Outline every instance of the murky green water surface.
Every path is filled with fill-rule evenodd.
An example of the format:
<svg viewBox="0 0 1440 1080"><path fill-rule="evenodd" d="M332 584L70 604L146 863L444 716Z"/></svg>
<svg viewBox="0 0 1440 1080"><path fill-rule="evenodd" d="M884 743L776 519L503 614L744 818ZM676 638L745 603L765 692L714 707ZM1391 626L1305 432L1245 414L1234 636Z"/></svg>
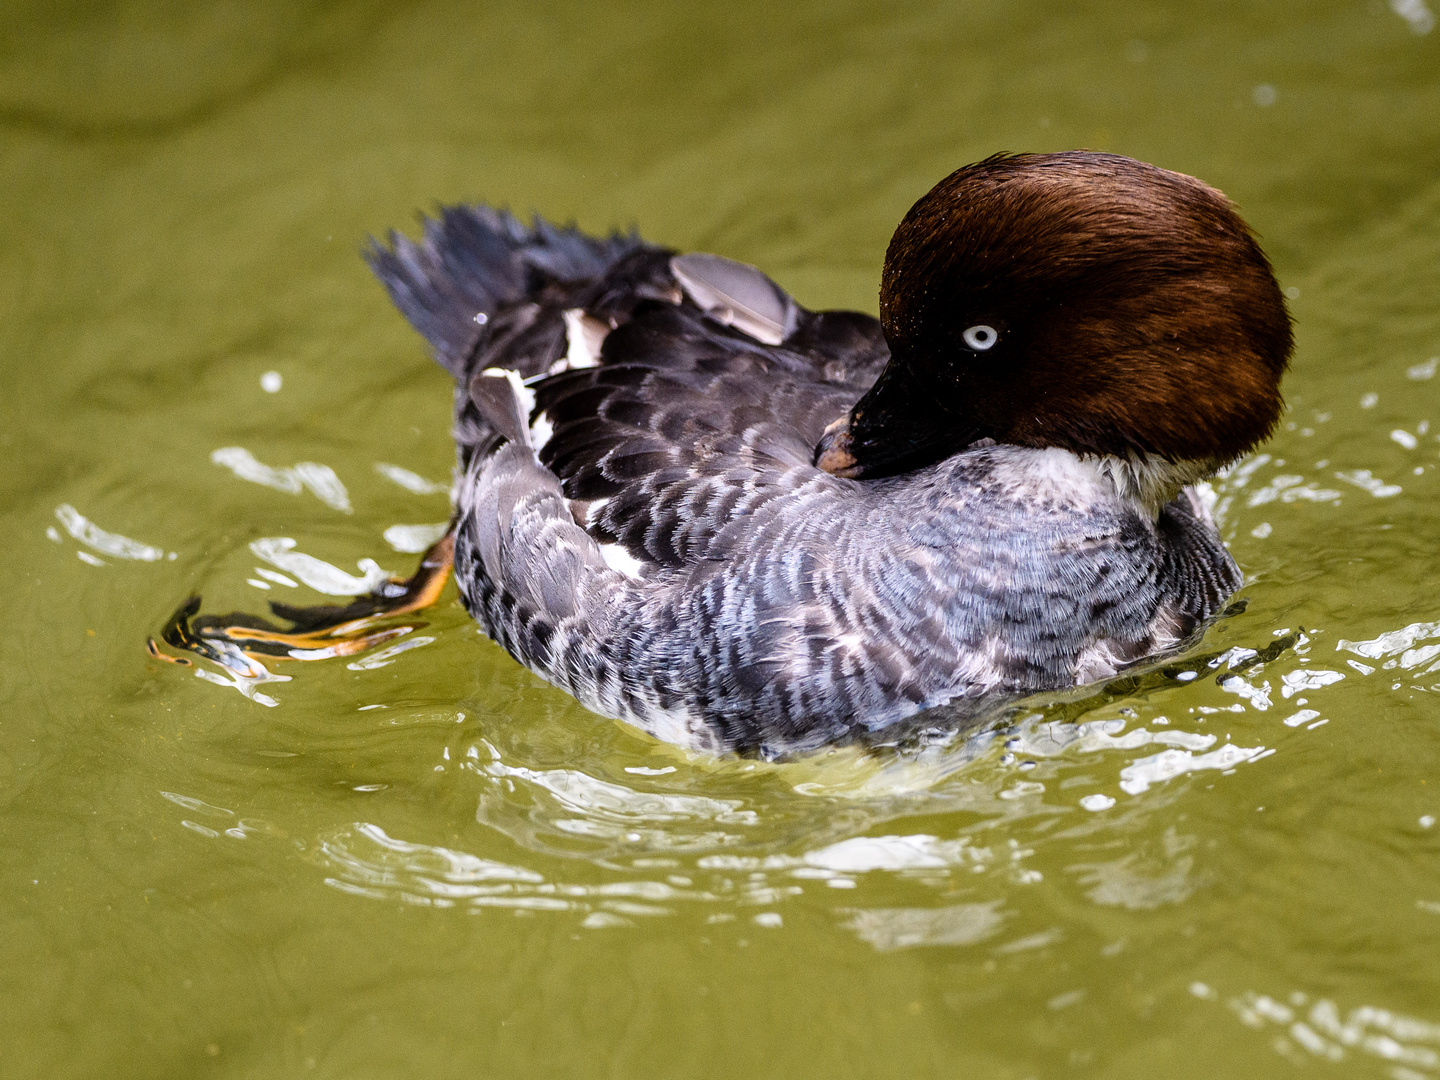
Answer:
<svg viewBox="0 0 1440 1080"><path fill-rule="evenodd" d="M0 638L0 1073L6 1077L153 1076L995 1077L1440 1076L1440 632L1436 494L1440 447L1440 36L1428 0L1284 5L550 4L12 4L0 32L0 364L0 530L8 627ZM1264 237L1299 324L1285 429L1216 487L1223 530L1246 574L1248 610L1211 629L1189 670L1023 710L1002 730L915 760L837 753L785 765L690 757L581 710L480 637L450 592L399 654L285 668L271 707L145 655L143 641L191 590L213 611L318 599L319 559L358 577L357 559L408 572L398 526L444 521L450 388L356 257L360 242L441 201L479 198L758 263L810 305L873 308L883 246L904 209L944 173L996 149L1108 148L1201 176L1231 194Z"/></svg>

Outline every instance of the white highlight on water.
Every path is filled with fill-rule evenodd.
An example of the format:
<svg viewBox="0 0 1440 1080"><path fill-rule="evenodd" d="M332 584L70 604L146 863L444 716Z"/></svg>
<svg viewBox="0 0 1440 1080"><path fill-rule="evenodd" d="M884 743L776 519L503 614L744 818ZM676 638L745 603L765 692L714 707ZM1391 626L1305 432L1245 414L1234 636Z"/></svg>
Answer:
<svg viewBox="0 0 1440 1080"><path fill-rule="evenodd" d="M1239 696L1250 703L1251 707L1259 711L1266 711L1271 705L1270 697L1271 685L1268 680L1259 687L1254 686L1238 675L1228 676L1221 684L1221 689Z"/></svg>
<svg viewBox="0 0 1440 1080"><path fill-rule="evenodd" d="M345 513L352 513L347 490L331 467L316 462L301 462L292 467L271 467L259 461L243 447L222 447L212 452L210 461L229 469L239 478L291 494L298 494L307 489L328 506Z"/></svg>
<svg viewBox="0 0 1440 1080"><path fill-rule="evenodd" d="M273 674L257 664L258 672L252 677L227 668L228 676L197 667L195 673L197 677L217 685L236 689L244 696L265 707L275 707L279 704L277 700L258 690L258 685L272 681L290 681L290 676Z"/></svg>
<svg viewBox="0 0 1440 1080"><path fill-rule="evenodd" d="M1423 36L1433 30L1436 22L1435 16L1423 0L1390 0L1390 9L1406 22L1413 33Z"/></svg>
<svg viewBox="0 0 1440 1080"><path fill-rule="evenodd" d="M72 506L66 502L55 509L55 515L65 529L72 537L96 551L118 558L142 561L158 561L167 557L167 553L162 549L121 535L104 530L82 515ZM168 558L175 558L173 552Z"/></svg>
<svg viewBox="0 0 1440 1080"><path fill-rule="evenodd" d="M345 513L352 513L347 490L331 467L319 463L309 462L300 462L293 467L295 475L300 479L301 483L326 505Z"/></svg>
<svg viewBox="0 0 1440 1080"><path fill-rule="evenodd" d="M346 664L348 669L358 671L378 669L393 663L398 656L404 652L430 644L437 639L432 636L418 636L381 650L363 659Z"/></svg>
<svg viewBox="0 0 1440 1080"><path fill-rule="evenodd" d="M1367 491L1375 497L1380 498L1392 497L1401 493L1403 489L1400 485L1387 484L1379 478L1372 475L1370 470L1358 469L1345 472L1335 472L1335 478Z"/></svg>
<svg viewBox="0 0 1440 1080"><path fill-rule="evenodd" d="M1286 700L1296 694L1316 690L1343 680L1345 675L1337 671L1321 669L1300 669L1285 674L1282 678L1281 695Z"/></svg>
<svg viewBox="0 0 1440 1080"><path fill-rule="evenodd" d="M1119 787L1129 795L1140 795L1153 785L1183 774L1205 770L1225 770L1245 762L1255 761L1274 752L1261 747L1246 748L1227 743L1218 749L1198 756L1187 750L1169 749L1136 761L1122 770Z"/></svg>
<svg viewBox="0 0 1440 1080"><path fill-rule="evenodd" d="M292 494L299 494L304 487L292 469L271 467L260 462L246 449L239 447L223 447L211 452L211 462L230 469L238 478Z"/></svg>
<svg viewBox="0 0 1440 1080"><path fill-rule="evenodd" d="M1286 474L1274 476L1266 485L1251 492L1246 500L1246 508L1253 508L1277 501L1288 504L1298 501L1327 502L1338 500L1341 496L1339 491L1319 488L1315 482L1306 482L1303 476Z"/></svg>
<svg viewBox="0 0 1440 1080"><path fill-rule="evenodd" d="M424 552L444 535L448 527L448 522L430 524L399 524L393 525L384 530L383 537L396 552L413 554Z"/></svg>
<svg viewBox="0 0 1440 1080"><path fill-rule="evenodd" d="M377 472L398 485L413 493L422 495L439 494L448 494L451 486L447 483L435 483L406 468L385 462L376 462L374 467Z"/></svg>
<svg viewBox="0 0 1440 1080"><path fill-rule="evenodd" d="M288 537L258 538L248 546L256 556L290 574L311 588L328 595L342 596L367 594L378 589L389 582L391 576L370 558L357 561L363 576L357 577L319 559L295 550L298 542Z"/></svg>
<svg viewBox="0 0 1440 1080"><path fill-rule="evenodd" d="M1284 999L1253 992L1224 997L1225 1003L1247 1027L1263 1030L1278 1028L1273 1046L1294 1062L1298 1048L1323 1061L1334 1063L1368 1057L1389 1068L1386 1074L1394 1080L1413 1080L1429 1076L1440 1063L1440 1024L1377 1007L1361 1005L1343 1014L1333 1000L1322 998L1313 1000L1302 991L1281 995ZM1212 1001L1221 1000L1222 996L1204 984L1194 982L1189 989L1196 997Z"/></svg>
<svg viewBox="0 0 1440 1080"><path fill-rule="evenodd" d="M862 940L881 952L921 946L955 946L975 944L992 936L1000 929L1005 917L999 899L980 903L961 904L935 908L870 908L851 911L847 925Z"/></svg>

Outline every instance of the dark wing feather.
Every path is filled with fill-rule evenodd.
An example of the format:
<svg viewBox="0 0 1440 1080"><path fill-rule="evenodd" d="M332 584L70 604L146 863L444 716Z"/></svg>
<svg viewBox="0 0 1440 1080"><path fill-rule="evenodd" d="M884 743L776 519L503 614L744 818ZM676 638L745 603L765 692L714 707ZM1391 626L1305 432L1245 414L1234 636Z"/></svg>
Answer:
<svg viewBox="0 0 1440 1080"><path fill-rule="evenodd" d="M609 499L590 519L591 533L605 542L620 542L636 558L674 568L712 553L711 540L735 514L755 509L775 484L794 484L793 468L812 464L813 448L826 425L849 408L877 376L888 355L877 324L863 315L799 313L797 330L780 346L767 346L687 304L646 306L606 337L599 366L556 375L536 383L536 413L548 419L553 432L540 451L541 462L557 474L567 498L584 502Z"/></svg>
<svg viewBox="0 0 1440 1080"><path fill-rule="evenodd" d="M417 242L391 232L388 247L372 240L364 255L397 307L431 345L438 361L464 384L473 372L479 351L503 353L511 366L527 378L542 373L564 350L564 326L558 314L565 309L586 306L600 299L594 285L628 257L639 256L638 262L668 263L669 254L646 244L633 234L590 237L573 228L558 228L537 217L529 227L507 212L486 206L442 207L437 218L423 218L423 237Z"/></svg>
<svg viewBox="0 0 1440 1080"><path fill-rule="evenodd" d="M528 227L506 212L480 206L445 208L425 225L418 243L392 233L388 247L372 243L366 257L401 311L429 341L439 361L457 377L456 438L462 470L514 437L501 382L481 382L479 401L468 392L476 373L491 368L511 369L530 381L538 397L532 423L542 414L554 431L539 453L579 511L585 503L609 500L588 522L593 536L621 543L638 559L674 567L710 553L714 536L727 522L764 504L795 466L808 466L824 426L847 410L877 378L889 355L876 319L852 312L807 312L758 269L714 256L677 255L628 235L595 238L537 219ZM598 366L547 376L567 354L565 312L578 309L608 330Z"/></svg>

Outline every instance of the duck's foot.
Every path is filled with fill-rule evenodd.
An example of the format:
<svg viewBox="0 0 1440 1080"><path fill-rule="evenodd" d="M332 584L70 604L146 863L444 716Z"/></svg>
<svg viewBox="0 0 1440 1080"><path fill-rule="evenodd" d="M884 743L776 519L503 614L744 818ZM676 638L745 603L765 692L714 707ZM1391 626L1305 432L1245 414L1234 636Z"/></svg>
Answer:
<svg viewBox="0 0 1440 1080"><path fill-rule="evenodd" d="M317 660L359 653L418 628L422 623L380 626L380 622L428 607L437 601L449 575L453 558L453 534L447 533L425 553L416 572L410 579L395 579L346 605L295 606L271 602L271 613L290 624L284 627L264 618L236 611L222 616L197 615L202 598L193 595L170 617L160 635L166 646L203 657L246 679L265 672L263 658ZM155 657L183 665L191 665L189 658L167 654L153 638L147 640L147 650Z"/></svg>

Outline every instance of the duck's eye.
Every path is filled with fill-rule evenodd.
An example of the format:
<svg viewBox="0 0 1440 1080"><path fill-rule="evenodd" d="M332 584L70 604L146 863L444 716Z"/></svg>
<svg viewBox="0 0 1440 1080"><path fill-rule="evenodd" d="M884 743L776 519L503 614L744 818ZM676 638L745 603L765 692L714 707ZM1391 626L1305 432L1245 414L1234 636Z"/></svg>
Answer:
<svg viewBox="0 0 1440 1080"><path fill-rule="evenodd" d="M976 351L986 351L993 347L998 340L998 332L991 326L981 324L967 328L962 335L967 346Z"/></svg>

